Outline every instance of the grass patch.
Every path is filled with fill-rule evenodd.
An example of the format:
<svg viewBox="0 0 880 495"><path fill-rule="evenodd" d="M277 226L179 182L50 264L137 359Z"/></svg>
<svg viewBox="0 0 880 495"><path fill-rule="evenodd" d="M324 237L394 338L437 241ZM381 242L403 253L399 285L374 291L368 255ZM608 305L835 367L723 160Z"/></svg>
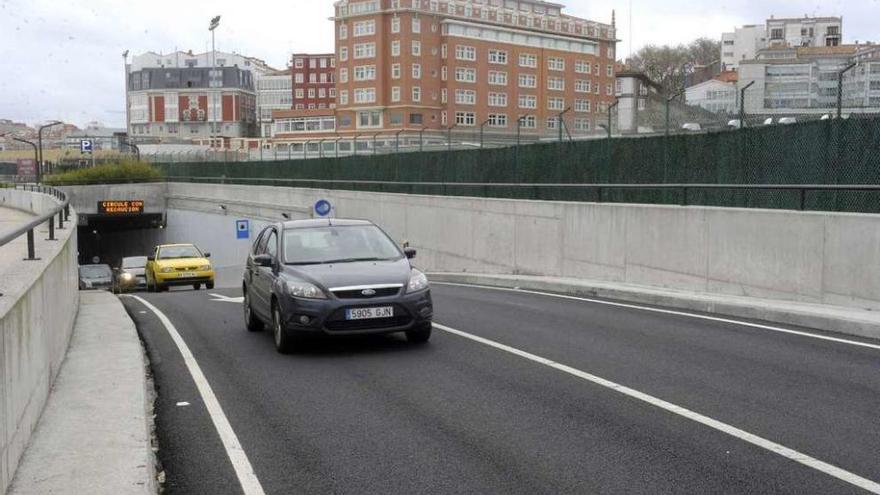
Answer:
<svg viewBox="0 0 880 495"><path fill-rule="evenodd" d="M53 186L103 184L134 182L146 182L164 179L162 173L148 163L131 160L122 160L117 162L100 165L95 167L78 169L59 174L51 175L44 178L45 183Z"/></svg>

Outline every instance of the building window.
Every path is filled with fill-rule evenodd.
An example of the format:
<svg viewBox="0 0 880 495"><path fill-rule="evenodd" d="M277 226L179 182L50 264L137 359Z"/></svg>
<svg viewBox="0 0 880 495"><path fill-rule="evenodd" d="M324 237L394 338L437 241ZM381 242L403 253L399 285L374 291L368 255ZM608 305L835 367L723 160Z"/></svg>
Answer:
<svg viewBox="0 0 880 495"><path fill-rule="evenodd" d="M775 28L771 29L771 34L770 39L774 41L777 40L783 40L784 38L784 29L782 28Z"/></svg>
<svg viewBox="0 0 880 495"><path fill-rule="evenodd" d="M582 99L576 99L574 105L574 111L580 113L589 113L591 110L591 101Z"/></svg>
<svg viewBox="0 0 880 495"><path fill-rule="evenodd" d="M548 60L548 69L555 71L565 71L565 61L563 58L551 57Z"/></svg>
<svg viewBox="0 0 880 495"><path fill-rule="evenodd" d="M445 111L441 111L441 123L443 126L447 126L448 124L448 119L447 112Z"/></svg>
<svg viewBox="0 0 880 495"><path fill-rule="evenodd" d="M413 18L412 21L412 33L417 34L421 32L421 23L419 18Z"/></svg>
<svg viewBox="0 0 880 495"><path fill-rule="evenodd" d="M353 26L353 36L358 37L374 35L376 31L375 28L375 20L370 20L368 21L355 22Z"/></svg>
<svg viewBox="0 0 880 495"><path fill-rule="evenodd" d="M376 92L374 88L359 88L354 90L354 102L357 104L370 103L374 103L376 100Z"/></svg>
<svg viewBox="0 0 880 495"><path fill-rule="evenodd" d="M498 50L489 50L489 63L494 64L508 64L508 54L506 51Z"/></svg>
<svg viewBox="0 0 880 495"><path fill-rule="evenodd" d="M391 69L391 75L392 79L400 79L401 75L401 65L398 63L394 64L392 64Z"/></svg>
<svg viewBox="0 0 880 495"><path fill-rule="evenodd" d="M369 65L367 66L356 66L354 69L354 81L371 81L376 79L376 65Z"/></svg>
<svg viewBox="0 0 880 495"><path fill-rule="evenodd" d="M409 117L409 123L411 124L418 125L422 125L423 123L423 114L419 113L411 113Z"/></svg>
<svg viewBox="0 0 880 495"><path fill-rule="evenodd" d="M441 45L441 57L442 59L446 59L448 55L447 43L446 45L445 43Z"/></svg>
<svg viewBox="0 0 880 495"><path fill-rule="evenodd" d="M396 86L391 88L391 101L395 103L400 101L401 93L401 88L398 86Z"/></svg>
<svg viewBox="0 0 880 495"><path fill-rule="evenodd" d="M591 64L587 62L578 59L575 63L575 72L581 74L591 74Z"/></svg>
<svg viewBox="0 0 880 495"><path fill-rule="evenodd" d="M613 96L614 94L614 89L612 85L610 84L606 84L606 95L609 96Z"/></svg>
<svg viewBox="0 0 880 495"><path fill-rule="evenodd" d="M348 105L349 99L349 94L347 90L340 90L339 93L339 101L340 105Z"/></svg>
<svg viewBox="0 0 880 495"><path fill-rule="evenodd" d="M520 74L518 83L519 87L524 88L537 88L537 78L535 75L525 74Z"/></svg>
<svg viewBox="0 0 880 495"><path fill-rule="evenodd" d="M320 83L327 83L327 74L325 73L321 73L319 79Z"/></svg>
<svg viewBox="0 0 880 495"><path fill-rule="evenodd" d="M317 83L317 75L316 73L313 73L309 74L309 82L315 84L313 83Z"/></svg>
<svg viewBox="0 0 880 495"><path fill-rule="evenodd" d="M316 96L315 88L309 88L308 91L308 97L311 99L315 98Z"/></svg>
<svg viewBox="0 0 880 495"><path fill-rule="evenodd" d="M415 87L412 87L412 92L411 94L413 103L414 102L421 102L421 88L417 86L413 86Z"/></svg>
<svg viewBox="0 0 880 495"><path fill-rule="evenodd" d="M537 109L537 97L533 95L519 95L519 108L526 109Z"/></svg>
<svg viewBox="0 0 880 495"><path fill-rule="evenodd" d="M488 74L488 84L493 85L506 86L508 83L507 72L497 71L490 71Z"/></svg>
<svg viewBox="0 0 880 495"><path fill-rule="evenodd" d="M613 65L607 65L606 68L606 76L611 77L613 77L614 73L614 70Z"/></svg>
<svg viewBox="0 0 880 495"><path fill-rule="evenodd" d="M371 127L381 127L382 123L382 115L380 111L362 111L358 113L358 128Z"/></svg>
<svg viewBox="0 0 880 495"><path fill-rule="evenodd" d="M416 57L421 56L421 45L420 41L414 40L413 39L411 48L412 54L412 55Z"/></svg>
<svg viewBox="0 0 880 495"><path fill-rule="evenodd" d="M374 58L376 54L376 47L375 43L364 43L360 44L354 44L354 59Z"/></svg>
<svg viewBox="0 0 880 495"><path fill-rule="evenodd" d="M328 93L330 98L335 98L336 96L336 88L332 87L330 89L329 87Z"/></svg>
<svg viewBox="0 0 880 495"><path fill-rule="evenodd" d="M476 105L476 91L472 90L467 90L458 89L456 92L456 104L461 105Z"/></svg>
<svg viewBox="0 0 880 495"><path fill-rule="evenodd" d="M340 82L343 83L348 83L349 79L349 72L347 68L340 68L339 70L340 78Z"/></svg>
<svg viewBox="0 0 880 495"><path fill-rule="evenodd" d="M551 77L548 80L548 90L559 91L565 91L565 78Z"/></svg>
<svg viewBox="0 0 880 495"><path fill-rule="evenodd" d="M448 93L447 88L442 88L441 91L441 103L443 104L447 104L448 100Z"/></svg>
<svg viewBox="0 0 880 495"><path fill-rule="evenodd" d="M533 54L520 54L519 59L519 66L527 68L537 68L537 56Z"/></svg>
<svg viewBox="0 0 880 495"><path fill-rule="evenodd" d="M304 62L302 58L296 58L294 62L294 67L300 69L304 67Z"/></svg>
<svg viewBox="0 0 880 495"><path fill-rule="evenodd" d="M392 18L391 23L391 32L394 33L399 33L400 31L400 18L396 16Z"/></svg>
<svg viewBox="0 0 880 495"><path fill-rule="evenodd" d="M575 80L575 92L586 93L591 93L591 82L588 80Z"/></svg>
<svg viewBox="0 0 880 495"><path fill-rule="evenodd" d="M320 68L324 69L327 68L328 62L326 58L321 58L320 61Z"/></svg>
<svg viewBox="0 0 880 495"><path fill-rule="evenodd" d="M295 90L295 94L297 99L303 99L304 97L304 89L300 88L299 88Z"/></svg>
<svg viewBox="0 0 880 495"><path fill-rule="evenodd" d="M491 107L506 107L508 104L508 95L505 93L489 92L488 105Z"/></svg>
<svg viewBox="0 0 880 495"><path fill-rule="evenodd" d="M589 119L577 118L579 119L574 119L574 129L580 131L587 131L591 130L591 123Z"/></svg>
<svg viewBox="0 0 880 495"><path fill-rule="evenodd" d="M488 125L491 127L502 128L506 128L508 124L507 114L488 114Z"/></svg>
<svg viewBox="0 0 880 495"><path fill-rule="evenodd" d="M448 70L447 66L442 66L441 69L441 80L443 81L447 81L448 77Z"/></svg>
<svg viewBox="0 0 880 495"><path fill-rule="evenodd" d="M462 68L456 68L456 82L475 83L476 81L476 69Z"/></svg>
<svg viewBox="0 0 880 495"><path fill-rule="evenodd" d="M533 115L529 115L521 118L520 120L522 129L523 128L533 129L537 128L537 117Z"/></svg>
<svg viewBox="0 0 880 495"><path fill-rule="evenodd" d="M346 47L340 47L339 54L340 60L343 61L347 61L348 59L348 48Z"/></svg>
<svg viewBox="0 0 880 495"><path fill-rule="evenodd" d="M413 64L412 67L412 78L415 79L420 79L421 77L421 65L419 64Z"/></svg>
<svg viewBox="0 0 880 495"><path fill-rule="evenodd" d="M402 125L403 121L403 115L400 113L391 113L390 115L389 124L392 126L398 126Z"/></svg>
<svg viewBox="0 0 880 495"><path fill-rule="evenodd" d="M456 112L455 116L456 118L456 125L461 126L470 127L475 126L476 121L476 117L474 112Z"/></svg>
<svg viewBox="0 0 880 495"><path fill-rule="evenodd" d="M304 81L304 74L300 73L296 73L294 78L296 83L298 84L302 84Z"/></svg>
<svg viewBox="0 0 880 495"><path fill-rule="evenodd" d="M564 98L553 97L548 99L548 110L561 111L565 109Z"/></svg>
<svg viewBox="0 0 880 495"><path fill-rule="evenodd" d="M392 57L396 57L400 56L400 41L398 40L394 40L396 41L392 41L391 48L391 55Z"/></svg>
<svg viewBox="0 0 880 495"><path fill-rule="evenodd" d="M548 117L546 121L546 125L547 129L556 129L558 128L559 118L555 116L553 117Z"/></svg>
<svg viewBox="0 0 880 495"><path fill-rule="evenodd" d="M476 61L476 50L473 46L457 45L456 48L456 60L472 61Z"/></svg>
<svg viewBox="0 0 880 495"><path fill-rule="evenodd" d="M348 38L348 32L347 25L343 23L341 23L339 27L339 38L340 40L344 40Z"/></svg>
<svg viewBox="0 0 880 495"><path fill-rule="evenodd" d="M318 97L321 98L326 98L326 89L324 88L319 88L318 93Z"/></svg>

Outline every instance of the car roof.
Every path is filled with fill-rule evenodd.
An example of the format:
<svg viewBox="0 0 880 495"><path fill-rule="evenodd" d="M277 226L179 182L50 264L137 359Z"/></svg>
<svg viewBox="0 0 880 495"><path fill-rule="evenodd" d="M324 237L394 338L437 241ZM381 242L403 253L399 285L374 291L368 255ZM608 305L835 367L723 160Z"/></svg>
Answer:
<svg viewBox="0 0 880 495"><path fill-rule="evenodd" d="M176 244L166 244L158 245L157 247L161 248L168 247L190 246L194 246L194 244L188 243L180 243Z"/></svg>
<svg viewBox="0 0 880 495"><path fill-rule="evenodd" d="M311 219L286 221L281 224L284 230L333 226L349 226L370 225L374 225L373 223L367 220L355 219L324 218L320 219Z"/></svg>

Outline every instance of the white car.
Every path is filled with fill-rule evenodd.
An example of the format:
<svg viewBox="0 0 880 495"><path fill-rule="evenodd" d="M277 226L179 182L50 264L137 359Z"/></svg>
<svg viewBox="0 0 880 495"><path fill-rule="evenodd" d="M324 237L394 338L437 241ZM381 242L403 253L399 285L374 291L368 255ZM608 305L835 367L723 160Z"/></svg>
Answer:
<svg viewBox="0 0 880 495"><path fill-rule="evenodd" d="M768 126L775 124L773 118L767 118L763 123L763 125Z"/></svg>
<svg viewBox="0 0 880 495"><path fill-rule="evenodd" d="M797 119L794 117L784 117L779 119L778 120L778 124L785 125L797 124Z"/></svg>
<svg viewBox="0 0 880 495"><path fill-rule="evenodd" d="M740 119L733 119L729 121L728 121L727 125L729 128L738 129L742 128L742 123Z"/></svg>
<svg viewBox="0 0 880 495"><path fill-rule="evenodd" d="M699 123L686 123L681 126L682 130L684 130L692 132L699 132L703 129Z"/></svg>

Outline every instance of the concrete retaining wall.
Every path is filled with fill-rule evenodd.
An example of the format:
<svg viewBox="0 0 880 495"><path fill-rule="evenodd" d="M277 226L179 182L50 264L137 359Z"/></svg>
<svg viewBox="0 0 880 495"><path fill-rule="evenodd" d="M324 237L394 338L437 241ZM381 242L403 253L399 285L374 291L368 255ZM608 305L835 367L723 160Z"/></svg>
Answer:
<svg viewBox="0 0 880 495"><path fill-rule="evenodd" d="M332 201L339 217L369 218L384 227L396 240L408 240L419 250L418 265L430 271L496 273L571 277L713 293L880 309L880 216L871 215L696 207L552 202L444 197L231 185L168 184L169 231L176 238L195 238L205 250L210 250L230 274L240 271L248 243L234 239L234 219L251 217L260 221L280 218L283 211L295 219L309 216L307 207L321 197ZM221 204L227 207L226 215L218 214ZM173 227L175 217L183 223Z"/></svg>
<svg viewBox="0 0 880 495"><path fill-rule="evenodd" d="M168 185L164 183L146 183L144 184L117 184L95 185L67 186L58 188L69 193L72 205L81 215L96 214L98 201L105 200L144 200L144 213L165 213L165 197Z"/></svg>
<svg viewBox="0 0 880 495"><path fill-rule="evenodd" d="M2 248L6 266L0 267L4 281L4 294L0 299L0 351L2 357L0 387L0 475L0 486L4 492L8 487L39 418L68 346L79 302L77 265L76 220L74 213L64 230L56 230L57 241L45 241L49 227L45 225L35 231L37 261L20 261L26 254L19 245L8 245ZM57 203L49 196L8 189L0 189L0 206L12 207L38 214L46 212Z"/></svg>

